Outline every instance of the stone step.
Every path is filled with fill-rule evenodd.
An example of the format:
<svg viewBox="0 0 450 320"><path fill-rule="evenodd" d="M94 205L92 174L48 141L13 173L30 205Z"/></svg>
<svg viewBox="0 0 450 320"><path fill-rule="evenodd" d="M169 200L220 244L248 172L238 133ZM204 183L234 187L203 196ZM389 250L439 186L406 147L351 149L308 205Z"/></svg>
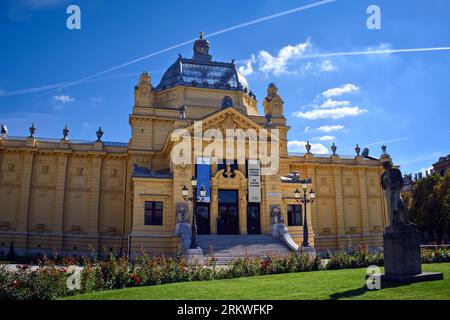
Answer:
<svg viewBox="0 0 450 320"><path fill-rule="evenodd" d="M209 253L209 248L211 247L218 264L227 264L232 260L239 258L250 257L262 257L268 254L281 255L286 255L292 252L281 240L270 235L198 235L198 241L199 245L206 257Z"/></svg>

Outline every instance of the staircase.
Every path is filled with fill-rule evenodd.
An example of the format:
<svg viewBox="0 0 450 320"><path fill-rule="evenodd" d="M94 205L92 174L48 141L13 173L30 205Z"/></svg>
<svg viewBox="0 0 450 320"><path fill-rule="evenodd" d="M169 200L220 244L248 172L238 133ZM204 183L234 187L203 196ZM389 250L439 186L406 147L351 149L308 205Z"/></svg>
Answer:
<svg viewBox="0 0 450 320"><path fill-rule="evenodd" d="M198 235L198 243L205 257L209 255L209 247L211 246L213 250L215 259L217 257L217 264L227 264L232 260L241 257L253 257L264 256L268 254L286 255L292 252L281 240L270 235Z"/></svg>

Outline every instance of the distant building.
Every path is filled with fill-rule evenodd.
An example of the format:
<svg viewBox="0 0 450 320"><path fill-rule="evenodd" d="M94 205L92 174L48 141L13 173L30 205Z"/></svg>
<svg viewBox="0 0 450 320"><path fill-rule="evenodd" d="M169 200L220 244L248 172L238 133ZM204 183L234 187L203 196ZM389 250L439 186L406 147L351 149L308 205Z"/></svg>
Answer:
<svg viewBox="0 0 450 320"><path fill-rule="evenodd" d="M433 163L434 172L442 176L444 176L446 171L450 169L450 153L449 155L442 157L439 158L439 161L434 164Z"/></svg>

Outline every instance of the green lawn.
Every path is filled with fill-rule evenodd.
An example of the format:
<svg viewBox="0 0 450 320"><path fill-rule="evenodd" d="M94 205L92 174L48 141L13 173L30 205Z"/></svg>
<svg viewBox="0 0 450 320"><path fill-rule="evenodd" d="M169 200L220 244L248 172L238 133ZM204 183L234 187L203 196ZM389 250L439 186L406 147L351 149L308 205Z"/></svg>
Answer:
<svg viewBox="0 0 450 320"><path fill-rule="evenodd" d="M381 290L371 291L366 289L364 277L366 269L354 269L284 274L224 280L178 283L172 284L105 291L71 297L69 299L105 300L110 299L122 300L191 299L279 299L285 300L302 299L398 299L402 300L409 299L450 299L450 263L436 264L423 265L423 271L434 272L444 272L444 280L416 283L407 285L387 287Z"/></svg>

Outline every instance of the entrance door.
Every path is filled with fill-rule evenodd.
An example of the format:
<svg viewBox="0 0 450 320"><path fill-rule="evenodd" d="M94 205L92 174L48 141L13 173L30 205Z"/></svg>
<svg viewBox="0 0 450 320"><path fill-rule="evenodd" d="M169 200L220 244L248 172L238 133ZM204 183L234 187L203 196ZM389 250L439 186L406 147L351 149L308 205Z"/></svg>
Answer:
<svg viewBox="0 0 450 320"><path fill-rule="evenodd" d="M260 204L258 203L248 203L247 206L247 233L250 234L260 234L261 230L260 229Z"/></svg>
<svg viewBox="0 0 450 320"><path fill-rule="evenodd" d="M219 190L218 210L217 227L217 234L239 234L239 224L238 201L238 191L234 190Z"/></svg>
<svg viewBox="0 0 450 320"><path fill-rule="evenodd" d="M198 234L210 234L210 215L209 204L207 203L198 203L196 204L197 214L197 230Z"/></svg>

